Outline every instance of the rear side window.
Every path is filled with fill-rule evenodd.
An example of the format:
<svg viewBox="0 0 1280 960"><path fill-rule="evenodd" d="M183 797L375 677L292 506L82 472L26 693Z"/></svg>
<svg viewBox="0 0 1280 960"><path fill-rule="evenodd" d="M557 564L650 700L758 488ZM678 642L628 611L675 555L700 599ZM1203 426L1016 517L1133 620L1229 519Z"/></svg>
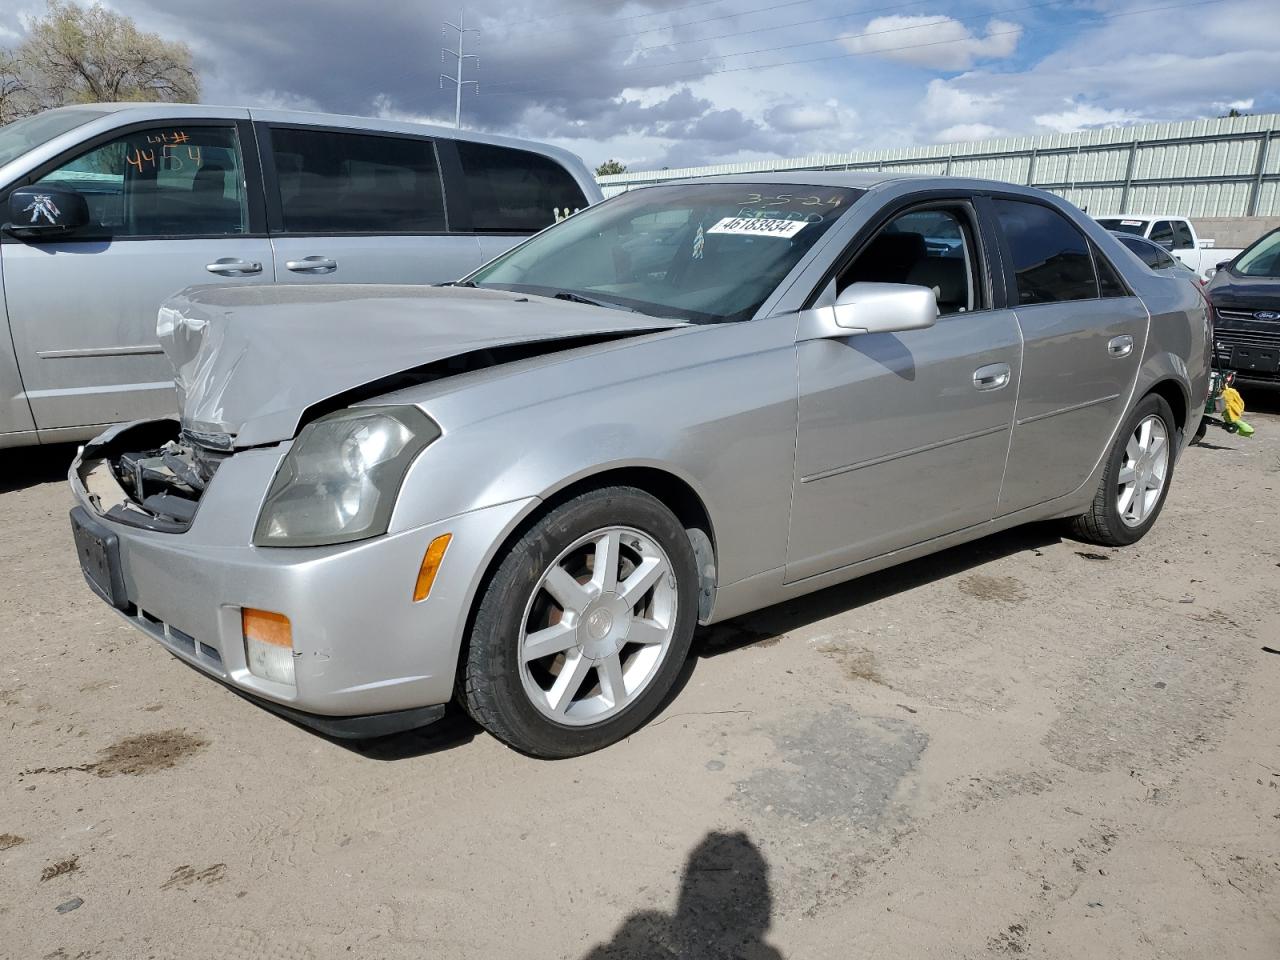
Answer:
<svg viewBox="0 0 1280 960"><path fill-rule="evenodd" d="M75 235L74 241L149 237L162 238L233 235L247 232L247 203L244 172L235 128L175 125L136 130L81 154L41 178L39 183L79 192L86 200L91 223Z"/></svg>
<svg viewBox="0 0 1280 960"><path fill-rule="evenodd" d="M998 219L1011 253L1016 279L1018 302L1023 305L1091 299L1098 297L1098 284L1088 246L1084 237L1064 216L1049 207L1034 203L996 198L994 203Z"/></svg>
<svg viewBox="0 0 1280 960"><path fill-rule="evenodd" d="M1128 290L1115 267L1098 248L1090 244L1098 274L1100 295L1104 297L1125 297L1130 295Z"/></svg>
<svg viewBox="0 0 1280 960"><path fill-rule="evenodd" d="M272 155L278 181L283 230L290 233L397 233L442 232L446 229L442 186L433 142L428 140L311 129L271 128Z"/></svg>
<svg viewBox="0 0 1280 960"><path fill-rule="evenodd" d="M1194 243L1191 231L1189 225L1184 222L1178 221L1173 223L1173 249L1177 250L1194 249Z"/></svg>
<svg viewBox="0 0 1280 960"><path fill-rule="evenodd" d="M500 232L529 233L538 231L588 204L581 189L571 175L555 161L535 153L473 142L459 141L457 146L471 208L473 227L476 232Z"/></svg>

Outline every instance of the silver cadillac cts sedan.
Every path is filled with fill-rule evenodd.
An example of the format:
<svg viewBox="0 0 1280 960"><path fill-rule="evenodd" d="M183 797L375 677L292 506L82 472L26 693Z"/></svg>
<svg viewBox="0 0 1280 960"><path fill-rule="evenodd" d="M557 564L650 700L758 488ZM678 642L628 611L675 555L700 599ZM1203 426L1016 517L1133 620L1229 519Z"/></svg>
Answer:
<svg viewBox="0 0 1280 960"><path fill-rule="evenodd" d="M808 172L671 183L624 193L547 229L455 284L433 288L373 286L200 288L176 296L159 310L159 336L176 370L180 416L113 427L84 448L70 471L73 531L86 581L108 604L187 663L280 714L334 736L366 737L424 725L456 701L494 735L526 754L557 758L599 749L635 731L668 697L697 628L1026 522L1064 517L1080 537L1110 546L1134 543L1154 524L1206 398L1212 316L1194 283L1157 275L1070 203L1033 189L977 180Z"/></svg>

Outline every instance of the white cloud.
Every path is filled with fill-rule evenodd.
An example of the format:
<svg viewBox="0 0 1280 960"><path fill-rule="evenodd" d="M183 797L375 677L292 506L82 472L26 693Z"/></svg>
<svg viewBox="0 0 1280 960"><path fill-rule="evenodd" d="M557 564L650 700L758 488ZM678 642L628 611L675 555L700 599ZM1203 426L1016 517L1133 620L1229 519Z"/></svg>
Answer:
<svg viewBox="0 0 1280 960"><path fill-rule="evenodd" d="M997 93L978 93L963 89L945 80L938 78L929 82L921 108L923 118L932 123L947 124L970 123L987 118L1001 108L1003 97Z"/></svg>
<svg viewBox="0 0 1280 960"><path fill-rule="evenodd" d="M949 143L988 139L999 136L1002 132L999 128L983 123L965 123L951 126L938 131L933 138L937 143Z"/></svg>
<svg viewBox="0 0 1280 960"><path fill-rule="evenodd" d="M856 128L857 116L855 111L842 107L837 99L829 99L820 103L808 103L797 101L781 103L764 111L763 117L769 128L782 133L796 134L824 130L839 129L847 133Z"/></svg>
<svg viewBox="0 0 1280 960"><path fill-rule="evenodd" d="M966 69L979 59L996 59L1010 56L1015 50L1022 31L1021 25L993 18L987 25L985 35L976 35L958 20L944 15L909 16L890 15L872 19L862 34L843 39L842 44L852 52L871 54L929 69L948 71Z"/></svg>
<svg viewBox="0 0 1280 960"><path fill-rule="evenodd" d="M1142 118L1136 114L1121 108L1109 109L1086 103L1075 103L1068 99L1069 109L1055 113L1045 113L1034 115L1033 120L1037 125L1049 128L1060 133L1071 133L1091 128L1121 126L1140 122Z"/></svg>
<svg viewBox="0 0 1280 960"><path fill-rule="evenodd" d="M1214 103L1214 107L1219 110L1225 111L1229 110L1246 111L1251 110L1255 104L1255 99L1251 97L1246 99L1240 99L1229 101L1218 101Z"/></svg>

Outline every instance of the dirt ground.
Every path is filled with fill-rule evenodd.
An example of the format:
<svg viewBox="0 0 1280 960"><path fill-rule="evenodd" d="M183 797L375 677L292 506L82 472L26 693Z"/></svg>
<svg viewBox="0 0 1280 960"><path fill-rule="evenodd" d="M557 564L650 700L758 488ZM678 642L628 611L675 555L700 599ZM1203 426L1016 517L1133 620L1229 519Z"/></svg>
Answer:
<svg viewBox="0 0 1280 960"><path fill-rule="evenodd" d="M62 448L0 458L0 955L16 958L587 958L620 957L957 958L1276 958L1280 952L1280 658L1280 580L1280 393L1246 390L1258 436L1246 442L1216 430L1180 462L1171 496L1155 531L1134 549L1104 550L1060 538L1057 526L1020 529L704 631L678 697L630 741L581 760L539 763L511 752L457 716L429 729L352 749L289 725L204 678L116 619L83 585L69 540Z"/></svg>

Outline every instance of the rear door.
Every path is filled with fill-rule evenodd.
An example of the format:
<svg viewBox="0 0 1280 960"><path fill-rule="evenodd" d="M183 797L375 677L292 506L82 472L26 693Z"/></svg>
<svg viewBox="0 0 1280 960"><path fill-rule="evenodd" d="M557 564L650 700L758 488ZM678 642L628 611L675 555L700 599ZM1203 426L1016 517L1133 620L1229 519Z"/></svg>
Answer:
<svg viewBox="0 0 1280 960"><path fill-rule="evenodd" d="M258 126L267 174L267 203L278 281L289 283L321 282L427 284L457 279L480 265L480 245L474 236L453 229L446 214L440 148L449 146L426 137L340 128L262 122Z"/></svg>
<svg viewBox="0 0 1280 960"><path fill-rule="evenodd" d="M456 144L460 175L462 199L467 204L466 223L479 242L484 263L528 237L588 205L581 188L570 173L554 160L541 154L509 147L459 140Z"/></svg>
<svg viewBox="0 0 1280 960"><path fill-rule="evenodd" d="M1046 203L1026 199L995 198L989 208L999 230L1008 267L1006 281L1025 345L1016 417L1000 503L1000 515L1060 497L1077 489L1097 464L1129 400L1145 343L1149 317L1144 306L1125 286L1108 261L1066 216Z"/></svg>
<svg viewBox="0 0 1280 960"><path fill-rule="evenodd" d="M57 242L25 242L3 235L3 281L12 335L24 385L37 429L45 431L163 415L175 409L172 372L156 339L157 308L164 299L187 286L214 283L241 285L271 281L273 271L270 244L266 238L261 195L251 187L259 182L252 130L246 121L186 119L132 126L98 137L34 173L31 180L81 192L88 202L90 226Z"/></svg>

